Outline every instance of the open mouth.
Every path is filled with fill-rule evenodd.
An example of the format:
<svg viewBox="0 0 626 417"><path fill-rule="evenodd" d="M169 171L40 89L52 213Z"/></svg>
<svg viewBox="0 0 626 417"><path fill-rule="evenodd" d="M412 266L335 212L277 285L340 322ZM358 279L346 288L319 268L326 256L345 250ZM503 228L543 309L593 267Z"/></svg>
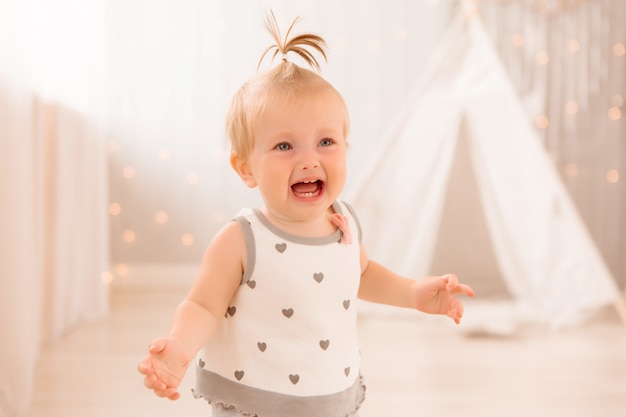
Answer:
<svg viewBox="0 0 626 417"><path fill-rule="evenodd" d="M292 185L291 188L294 195L299 198L311 198L316 197L320 195L324 187L323 181L319 180L313 180L311 181L306 181L298 182Z"/></svg>

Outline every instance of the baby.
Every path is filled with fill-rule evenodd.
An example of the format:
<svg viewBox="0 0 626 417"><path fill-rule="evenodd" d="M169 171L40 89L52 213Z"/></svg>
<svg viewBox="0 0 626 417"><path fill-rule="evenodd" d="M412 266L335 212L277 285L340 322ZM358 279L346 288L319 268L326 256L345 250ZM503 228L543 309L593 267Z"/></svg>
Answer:
<svg viewBox="0 0 626 417"><path fill-rule="evenodd" d="M459 324L464 308L457 295L474 296L472 288L459 282L454 274L418 280L402 277L370 259L361 242L361 228L352 206L339 199L346 180L348 113L342 96L320 76L316 53L326 59L324 39L314 34L291 35L296 19L283 39L271 12L265 23L276 43L262 54L260 64L268 52L281 59L276 66L251 78L234 94L227 117L227 131L231 145L230 164L248 187L258 188L264 202L261 208L245 209L218 232L206 249L196 281L174 314L169 335L152 340L148 355L137 365L146 386L162 398L179 399L178 387L192 361L198 370L194 396L205 398L212 406L214 416L299 417L355 417L364 399L365 387L360 373L356 297L372 302L416 309L425 313L446 315ZM301 67L288 60L290 53L301 57L314 71Z"/></svg>

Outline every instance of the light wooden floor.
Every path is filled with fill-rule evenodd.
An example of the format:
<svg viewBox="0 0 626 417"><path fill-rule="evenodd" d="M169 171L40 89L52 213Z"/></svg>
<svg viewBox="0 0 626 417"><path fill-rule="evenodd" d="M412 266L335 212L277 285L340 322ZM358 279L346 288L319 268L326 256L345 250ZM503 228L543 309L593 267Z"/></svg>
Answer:
<svg viewBox="0 0 626 417"><path fill-rule="evenodd" d="M479 337L466 334L463 329L436 318L404 313L374 317L368 313L360 319L360 332L362 339L363 369L368 385L367 399L360 417L426 416L431 417L537 417L552 416L575 417L626 417L626 329L610 311L581 328L556 333L532 332L503 337ZM82 326L54 345L45 347L38 368L36 390L31 417L129 417L210 416L209 407L201 400L194 400L189 392L193 377L191 372L184 382L183 398L175 402L160 399L145 389L135 367L151 338L166 331L173 310L183 295L182 291L139 291L127 290L112 294L112 312L107 319Z"/></svg>

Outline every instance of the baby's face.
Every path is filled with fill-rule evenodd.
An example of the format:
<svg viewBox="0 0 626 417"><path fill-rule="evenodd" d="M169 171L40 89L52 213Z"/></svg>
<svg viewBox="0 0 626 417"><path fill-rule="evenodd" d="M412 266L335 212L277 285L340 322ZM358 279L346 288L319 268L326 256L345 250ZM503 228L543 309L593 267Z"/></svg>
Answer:
<svg viewBox="0 0 626 417"><path fill-rule="evenodd" d="M345 118L344 108L336 94L330 91L324 91L291 100L279 101L259 117L255 126L255 144L247 163L250 176L246 182L250 187L258 186L270 215L279 215L283 220L298 221L312 221L327 213L328 208L338 197L344 186L346 178L346 140L344 136Z"/></svg>

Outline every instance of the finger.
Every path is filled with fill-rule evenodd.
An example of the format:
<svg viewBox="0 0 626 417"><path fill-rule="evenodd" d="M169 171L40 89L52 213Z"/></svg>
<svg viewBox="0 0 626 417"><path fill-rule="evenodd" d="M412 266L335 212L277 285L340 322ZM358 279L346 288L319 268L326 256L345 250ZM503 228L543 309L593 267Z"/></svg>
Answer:
<svg viewBox="0 0 626 417"><path fill-rule="evenodd" d="M159 389L155 389L153 390L155 394L156 395L161 398L165 398L166 397L165 392L165 390Z"/></svg>
<svg viewBox="0 0 626 417"><path fill-rule="evenodd" d="M475 294L474 290L469 286L465 284L458 284L454 289L450 291L454 295L458 294L462 294L471 297L473 297Z"/></svg>
<svg viewBox="0 0 626 417"><path fill-rule="evenodd" d="M137 370L142 374L147 375L152 373L153 371L151 366L148 360L148 358L144 358L139 362L137 366Z"/></svg>
<svg viewBox="0 0 626 417"><path fill-rule="evenodd" d="M440 291L447 290L449 279L445 274L444 276L431 276L427 277L423 280L425 288L432 291Z"/></svg>
<svg viewBox="0 0 626 417"><path fill-rule="evenodd" d="M170 400L176 400L180 398L180 393L175 389L168 389L166 392L166 397Z"/></svg>
<svg viewBox="0 0 626 417"><path fill-rule="evenodd" d="M462 316L462 313L455 309L453 309L449 311L448 316L457 324L459 324L461 320Z"/></svg>
<svg viewBox="0 0 626 417"><path fill-rule="evenodd" d="M152 341L149 346L149 352L152 354L157 354L164 350L165 346L165 344L164 340L159 338Z"/></svg>
<svg viewBox="0 0 626 417"><path fill-rule="evenodd" d="M447 282L446 289L448 291L452 291L459 285L458 282L458 277L454 274L447 274L442 276L446 281Z"/></svg>
<svg viewBox="0 0 626 417"><path fill-rule="evenodd" d="M165 398L167 398L171 400L176 400L180 398L180 394L177 389L178 388L168 387L162 383L160 383L158 387L154 389L155 394L160 397Z"/></svg>
<svg viewBox="0 0 626 417"><path fill-rule="evenodd" d="M463 303L458 300L455 300L455 308L457 312L457 315L459 319L462 318L462 317L464 313L464 307Z"/></svg>
<svg viewBox="0 0 626 417"><path fill-rule="evenodd" d="M473 289L468 285L464 284L459 284L458 288L460 292L467 296L472 297L476 294L475 293Z"/></svg>
<svg viewBox="0 0 626 417"><path fill-rule="evenodd" d="M172 389L168 389L166 385L161 382L160 381L154 389L153 387L153 390L157 396L162 397L160 398L165 398L172 392L168 392Z"/></svg>
<svg viewBox="0 0 626 417"><path fill-rule="evenodd" d="M451 300L450 309L448 315L454 320L456 324L459 324L462 317L463 317L464 311L464 306L462 302L461 302L457 299L453 299Z"/></svg>
<svg viewBox="0 0 626 417"><path fill-rule="evenodd" d="M149 374L151 375L147 375L144 379L144 385L148 388L152 390L163 388L164 390L165 386L165 385L159 381L157 377L153 374Z"/></svg>
<svg viewBox="0 0 626 417"><path fill-rule="evenodd" d="M449 317L457 324L461 323L461 319L463 316L463 314L458 311L459 310L453 309L448 314Z"/></svg>

